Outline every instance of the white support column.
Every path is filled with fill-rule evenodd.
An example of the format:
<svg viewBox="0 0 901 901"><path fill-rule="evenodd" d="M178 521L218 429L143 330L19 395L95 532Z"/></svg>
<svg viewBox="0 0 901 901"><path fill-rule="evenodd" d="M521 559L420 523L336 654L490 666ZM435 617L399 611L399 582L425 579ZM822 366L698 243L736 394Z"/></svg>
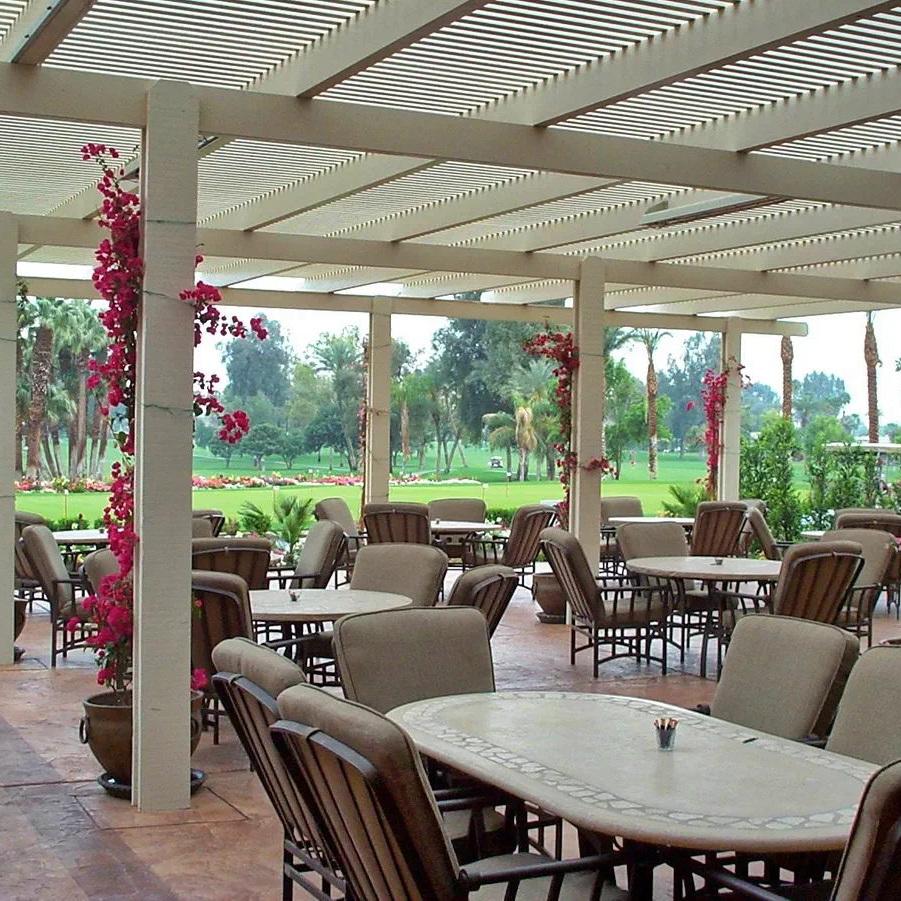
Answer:
<svg viewBox="0 0 901 901"><path fill-rule="evenodd" d="M139 333L136 470L136 515L139 538L135 582L133 804L145 811L171 810L189 807L190 735L189 695L191 610L190 589L192 433L193 310L177 296L194 282L196 239L198 102L192 88L185 83L160 81L148 90L142 166L144 286Z"/></svg>
<svg viewBox="0 0 901 901"><path fill-rule="evenodd" d="M392 351L390 306L387 312L381 311L384 304L380 302L380 312L370 312L366 398L367 405L365 471L365 503L386 503L389 497L390 447L390 410Z"/></svg>
<svg viewBox="0 0 901 901"><path fill-rule="evenodd" d="M572 446L580 464L573 473L571 487L570 531L579 539L592 570L597 572L600 550L600 504L601 470L586 471L580 465L601 456L604 413L605 375L604 344L605 310L605 272L603 260L588 257L581 264L574 299L574 338L579 351L579 366L576 371L574 385Z"/></svg>
<svg viewBox="0 0 901 901"><path fill-rule="evenodd" d="M739 321L734 318L729 318L723 337L722 353L724 371L728 371L722 429L722 448L719 475L718 498L724 501L739 500L740 439L741 419L741 351L742 335Z"/></svg>
<svg viewBox="0 0 901 901"><path fill-rule="evenodd" d="M0 211L0 389L0 423L5 423L0 442L0 586L6 585L5 589L0 588L0 665L13 663L14 651L14 619L13 612L14 572L13 545L14 541L15 479L14 455L15 451L16 383L16 281L17 225L14 215Z"/></svg>

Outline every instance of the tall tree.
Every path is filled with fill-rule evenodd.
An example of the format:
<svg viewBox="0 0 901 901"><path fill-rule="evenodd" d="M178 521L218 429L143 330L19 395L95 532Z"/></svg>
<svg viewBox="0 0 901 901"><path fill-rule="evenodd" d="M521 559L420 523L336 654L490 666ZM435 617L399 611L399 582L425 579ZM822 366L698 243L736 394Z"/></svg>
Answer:
<svg viewBox="0 0 901 901"><path fill-rule="evenodd" d="M540 439L536 428L536 408L547 399L552 367L548 360L540 359L530 359L527 363L514 370L508 387L514 401L515 433L519 454L518 481L527 481L529 466L529 455L538 447Z"/></svg>
<svg viewBox="0 0 901 901"><path fill-rule="evenodd" d="M239 400L245 400L260 394L266 397L275 407L282 407L287 402L290 390L290 371L292 355L278 320L267 319L263 313L258 313L257 317L263 319L269 337L264 341L233 339L226 343L223 353L229 385L229 396Z"/></svg>
<svg viewBox="0 0 901 901"><path fill-rule="evenodd" d="M864 346L864 354L867 376L868 422L868 441L876 444L879 440L879 421L877 375L877 368L881 362L879 358L876 337L873 322L873 313L869 311L866 315L866 324Z"/></svg>
<svg viewBox="0 0 901 901"><path fill-rule="evenodd" d="M656 480L658 473L657 457L658 453L658 415L657 404L659 384L654 361L654 355L664 337L671 336L669 332L649 329L639 329L634 332L635 339L644 346L647 357L646 393L647 399L648 462L648 472L650 480Z"/></svg>
<svg viewBox="0 0 901 901"><path fill-rule="evenodd" d="M26 477L33 479L40 478L42 442L49 394L53 372L54 331L60 305L58 300L51 298L37 298L33 303L31 342L32 346L30 396L26 436L27 444Z"/></svg>
<svg viewBox="0 0 901 901"><path fill-rule="evenodd" d="M793 382L794 407L801 429L805 428L816 416L823 415L835 418L839 416L843 408L850 400L844 381L839 377L819 371L814 371L805 375L801 381Z"/></svg>
<svg viewBox="0 0 901 901"><path fill-rule="evenodd" d="M781 340L782 382L782 417L788 421L792 421L793 409L793 387L792 368L794 355L792 341L790 336L784 335Z"/></svg>
<svg viewBox="0 0 901 901"><path fill-rule="evenodd" d="M515 417L507 411L499 411L485 415L484 420L487 431L488 444L491 449L504 450L506 455L506 473L512 473L512 450L516 445L516 424Z"/></svg>

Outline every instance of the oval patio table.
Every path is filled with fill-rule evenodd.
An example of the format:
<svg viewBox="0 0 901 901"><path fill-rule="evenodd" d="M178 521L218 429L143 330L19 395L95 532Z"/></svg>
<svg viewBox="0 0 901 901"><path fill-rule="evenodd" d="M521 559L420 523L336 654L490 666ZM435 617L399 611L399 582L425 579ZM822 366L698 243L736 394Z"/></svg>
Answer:
<svg viewBox="0 0 901 901"><path fill-rule="evenodd" d="M802 538L811 541L819 541L824 535L826 530L807 530L800 533Z"/></svg>
<svg viewBox="0 0 901 901"><path fill-rule="evenodd" d="M481 533L501 530L505 528L502 524L490 522L470 521L440 520L431 520L431 528L433 533L453 535Z"/></svg>
<svg viewBox="0 0 901 901"><path fill-rule="evenodd" d="M249 592L253 620L257 622L284 623L320 623L331 622L354 613L369 613L411 606L413 602L411 598L398 594L366 590L300 589L295 590L280 589L276 590L258 590Z"/></svg>
<svg viewBox="0 0 901 901"><path fill-rule="evenodd" d="M59 545L83 545L104 546L108 544L109 540L108 534L105 530L97 529L72 529L53 532L54 538Z"/></svg>
<svg viewBox="0 0 901 901"><path fill-rule="evenodd" d="M387 714L408 732L421 752L452 768L534 804L589 832L618 837L637 844L703 851L737 851L754 854L839 850L844 847L863 787L877 766L657 702L622 696L556 692L506 691L429 699L400 707ZM679 719L674 751L658 751L653 721L659 716ZM636 897L647 897L647 880L641 880Z"/></svg>
<svg viewBox="0 0 901 901"><path fill-rule="evenodd" d="M675 523L687 529L691 529L694 525L694 517L675 517L653 516L613 516L608 519L608 523L614 526L632 523L656 524L657 523Z"/></svg>

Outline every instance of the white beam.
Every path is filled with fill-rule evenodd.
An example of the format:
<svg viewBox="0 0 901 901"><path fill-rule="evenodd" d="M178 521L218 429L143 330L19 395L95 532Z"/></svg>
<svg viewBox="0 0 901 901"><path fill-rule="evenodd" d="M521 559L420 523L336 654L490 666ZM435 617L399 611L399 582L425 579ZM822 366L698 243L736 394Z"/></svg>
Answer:
<svg viewBox="0 0 901 901"><path fill-rule="evenodd" d="M884 209L901 209L901 173L865 171L851 167L770 157L765 155L740 156L726 151L665 144L657 142L462 118L449 119L442 115L315 100L306 100L213 88L199 88L202 133L294 144L337 147L352 150L525 168L593 177L637 179L742 193L791 196L811 200ZM101 76L42 68L35 70L0 64L0 114L83 120L128 125L141 124L141 95L146 81L110 75Z"/></svg>
<svg viewBox="0 0 901 901"><path fill-rule="evenodd" d="M894 307L883 305L868 305L850 302L828 301L824 302L807 304L800 308L787 305L757 308L742 313L743 322L772 321L786 317L807 317L840 314L851 312L864 312L881 309L898 309Z"/></svg>
<svg viewBox="0 0 901 901"><path fill-rule="evenodd" d="M0 449L0 586L4 586L0 596L0 665L12 664L14 657L14 547L15 475L14 471L16 422L16 346L18 333L16 310L16 275L17 225L15 217L11 213L0 212L0 387L0 422L5 423Z"/></svg>
<svg viewBox="0 0 901 901"><path fill-rule="evenodd" d="M895 2L873 2L869 0L818 0L814 3L786 3L773 0L758 1L732 7L581 67L570 74L559 77L518 95L514 102L507 103L498 111L505 120L540 125L549 125L666 84L679 81L697 73L788 42L895 6Z"/></svg>
<svg viewBox="0 0 901 901"><path fill-rule="evenodd" d="M192 436L193 308L179 299L179 291L193 284L197 190L196 141L198 130L198 104L192 88L184 83L162 81L148 91L143 160L143 253L145 269L139 328L135 490L138 542L135 579L133 803L144 811L172 810L189 807L190 735L189 687L191 618L190 585Z"/></svg>
<svg viewBox="0 0 901 901"><path fill-rule="evenodd" d="M569 528L581 544L592 573L597 573L600 553L600 522L601 470L585 468L589 461L602 456L603 442L605 383L604 333L608 325L604 303L605 274L603 261L588 257L582 264L574 298L574 342L578 348L579 365L574 375L571 444L578 464L572 474L569 517Z"/></svg>
<svg viewBox="0 0 901 901"><path fill-rule="evenodd" d="M366 395L366 445L364 462L365 472L365 503L387 503L389 498L390 452L390 413L392 350L391 327L391 302L383 302L379 308L370 312Z"/></svg>
<svg viewBox="0 0 901 901"><path fill-rule="evenodd" d="M54 50L81 20L94 4L95 0L32 0L13 23L0 42L0 62L28 65L38 65L46 60Z"/></svg>
<svg viewBox="0 0 901 901"><path fill-rule="evenodd" d="M484 4L487 0L391 0L365 10L347 24L334 30L264 76L254 88L258 86L268 92L309 98L347 79L470 11Z"/></svg>
<svg viewBox="0 0 901 901"><path fill-rule="evenodd" d="M742 377L741 372L742 334L734 319L730 318L727 323L723 339L723 371L727 372L726 394L723 414L722 431L722 449L719 476L718 499L724 501L737 501L739 497L741 410Z"/></svg>

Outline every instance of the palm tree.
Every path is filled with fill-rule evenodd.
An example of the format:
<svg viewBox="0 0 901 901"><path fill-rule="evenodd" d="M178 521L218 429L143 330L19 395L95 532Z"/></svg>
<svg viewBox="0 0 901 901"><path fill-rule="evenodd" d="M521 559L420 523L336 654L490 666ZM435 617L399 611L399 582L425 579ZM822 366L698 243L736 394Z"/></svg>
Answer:
<svg viewBox="0 0 901 901"><path fill-rule="evenodd" d="M664 337L670 336L670 332L648 329L636 329L633 334L634 339L638 341L644 346L648 359L646 384L647 400L648 460L648 471L650 480L656 480L658 473L657 459L658 451L658 426L657 405L659 385L654 362L654 355Z"/></svg>
<svg viewBox="0 0 901 901"><path fill-rule="evenodd" d="M52 298L38 298L33 303L32 345L30 398L26 430L27 456L25 474L28 479L40 478L42 440L53 367L54 330L60 302Z"/></svg>
<svg viewBox="0 0 901 901"><path fill-rule="evenodd" d="M506 453L506 472L512 472L512 459L511 452L516 443L516 423L513 415L505 411L499 411L486 414L481 419L488 430L487 437L489 447L493 449L503 449Z"/></svg>
<svg viewBox="0 0 901 901"><path fill-rule="evenodd" d="M865 332L864 355L867 373L868 421L868 440L872 443L877 443L879 439L879 421L877 379L877 366L881 364L879 357L873 321L873 312L868 312Z"/></svg>
<svg viewBox="0 0 901 901"><path fill-rule="evenodd" d="M534 408L547 399L549 383L552 377L552 364L546 359L530 359L527 365L516 370L510 381L510 390L514 398L516 443L519 450L518 480L526 481L528 477L529 455L535 450L539 443L536 427Z"/></svg>
<svg viewBox="0 0 901 901"><path fill-rule="evenodd" d="M781 340L781 355L783 374L782 403L782 417L786 420L791 421L793 409L793 383L792 379L793 345L790 335L784 335Z"/></svg>

